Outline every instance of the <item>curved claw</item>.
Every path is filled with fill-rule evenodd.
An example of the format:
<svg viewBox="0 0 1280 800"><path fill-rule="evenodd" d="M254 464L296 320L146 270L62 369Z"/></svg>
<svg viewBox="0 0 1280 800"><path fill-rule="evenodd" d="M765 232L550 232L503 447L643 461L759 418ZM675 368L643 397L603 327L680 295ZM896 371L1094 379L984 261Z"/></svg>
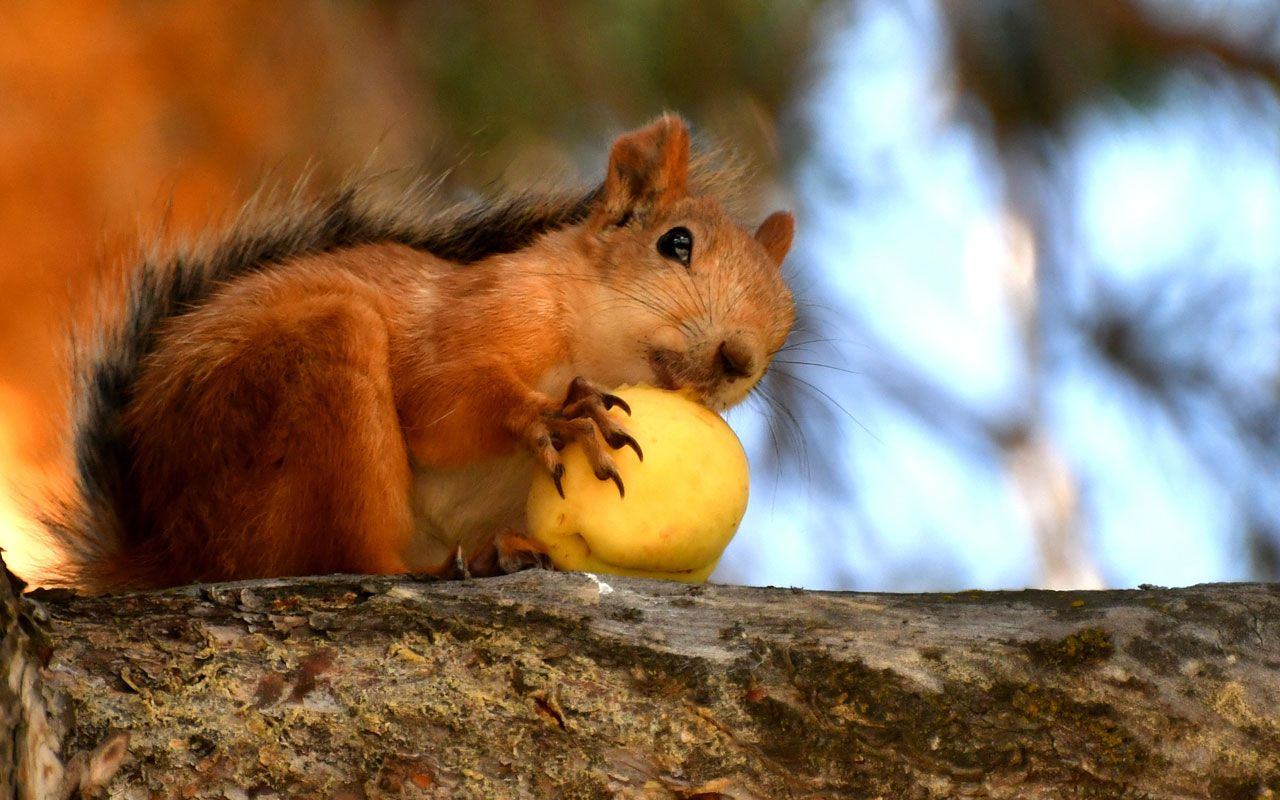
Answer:
<svg viewBox="0 0 1280 800"><path fill-rule="evenodd" d="M615 395L607 393L603 393L600 397L602 404L606 410L610 410L615 407L622 409L628 416L631 416L631 409L628 403L621 398Z"/></svg>
<svg viewBox="0 0 1280 800"><path fill-rule="evenodd" d="M620 498L625 497L625 488L622 480L616 468L611 461L595 466L594 471L595 476L599 481L612 480L618 488Z"/></svg>
<svg viewBox="0 0 1280 800"><path fill-rule="evenodd" d="M562 499L566 498L562 483L562 479L565 471L563 464L557 464L552 473L552 479L559 495Z"/></svg>
<svg viewBox="0 0 1280 800"><path fill-rule="evenodd" d="M644 458L642 450L637 440L627 433L623 431L615 431L606 437L607 443L615 450L625 446L632 448L641 462Z"/></svg>

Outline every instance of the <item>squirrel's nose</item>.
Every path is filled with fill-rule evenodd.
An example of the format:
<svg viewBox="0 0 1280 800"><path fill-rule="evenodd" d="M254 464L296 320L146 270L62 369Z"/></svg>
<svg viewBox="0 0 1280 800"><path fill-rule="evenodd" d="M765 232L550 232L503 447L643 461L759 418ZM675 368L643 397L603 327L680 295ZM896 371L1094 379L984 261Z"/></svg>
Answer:
<svg viewBox="0 0 1280 800"><path fill-rule="evenodd" d="M727 379L731 380L751 376L756 370L756 360L755 347L747 338L741 335L732 335L720 343L717 353L717 365Z"/></svg>

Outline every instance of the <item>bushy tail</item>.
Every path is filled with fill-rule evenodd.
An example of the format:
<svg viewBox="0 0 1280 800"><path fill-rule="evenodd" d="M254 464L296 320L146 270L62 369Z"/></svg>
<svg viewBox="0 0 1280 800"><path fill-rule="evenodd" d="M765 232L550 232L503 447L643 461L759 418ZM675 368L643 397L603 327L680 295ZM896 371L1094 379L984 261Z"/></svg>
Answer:
<svg viewBox="0 0 1280 800"><path fill-rule="evenodd" d="M297 258L373 243L400 243L463 264L525 247L540 234L585 219L596 191L572 190L510 196L498 202L432 209L430 192L416 187L389 201L378 199L368 187L349 187L321 201L307 201L301 186L285 194L264 192L252 200L220 236L149 254L129 276L122 309L113 315L99 314L91 333L72 336L71 449L74 459L71 495L44 503L39 515L46 530L63 552L64 566L51 571L48 581L93 592L153 585L164 569L149 552L147 531L131 530L124 516L130 493L146 489L130 485L131 442L123 422L137 380L164 321L200 306L223 284Z"/></svg>

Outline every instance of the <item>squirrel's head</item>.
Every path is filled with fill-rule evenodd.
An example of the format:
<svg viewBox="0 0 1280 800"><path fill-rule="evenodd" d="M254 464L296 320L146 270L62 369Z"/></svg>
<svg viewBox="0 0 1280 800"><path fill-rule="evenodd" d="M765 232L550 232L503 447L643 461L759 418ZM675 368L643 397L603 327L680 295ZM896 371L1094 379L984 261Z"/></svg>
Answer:
<svg viewBox="0 0 1280 800"><path fill-rule="evenodd" d="M585 245L601 271L583 310L594 356L590 371L601 381L641 383L690 391L699 402L718 411L738 403L756 385L793 327L795 316L792 296L779 271L791 244L795 223L788 212L774 212L753 232L738 226L715 195L690 193L690 147L688 130L678 117L666 115L647 126L621 136L613 143L606 178L586 224Z"/></svg>

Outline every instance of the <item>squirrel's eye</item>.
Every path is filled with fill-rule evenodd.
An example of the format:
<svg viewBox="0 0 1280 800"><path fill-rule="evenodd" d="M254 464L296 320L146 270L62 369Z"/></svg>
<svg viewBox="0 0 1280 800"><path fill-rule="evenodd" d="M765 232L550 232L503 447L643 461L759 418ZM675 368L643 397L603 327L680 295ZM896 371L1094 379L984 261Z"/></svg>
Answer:
<svg viewBox="0 0 1280 800"><path fill-rule="evenodd" d="M693 234L685 227L676 227L669 230L660 237L657 243L657 251L666 258L677 261L688 268L690 263L693 245Z"/></svg>

